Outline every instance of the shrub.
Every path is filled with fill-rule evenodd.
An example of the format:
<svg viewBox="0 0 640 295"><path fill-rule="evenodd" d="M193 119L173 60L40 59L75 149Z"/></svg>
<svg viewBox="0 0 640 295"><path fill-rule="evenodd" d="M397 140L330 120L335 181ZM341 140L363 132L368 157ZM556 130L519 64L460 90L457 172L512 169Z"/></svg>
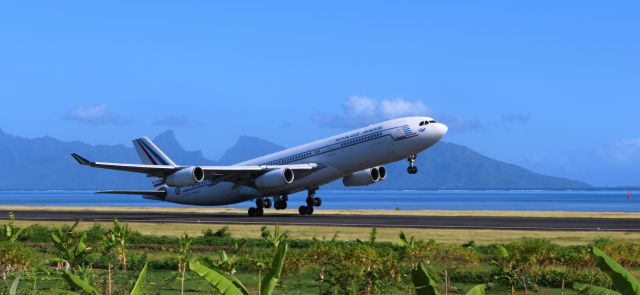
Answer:
<svg viewBox="0 0 640 295"><path fill-rule="evenodd" d="M30 249L23 247L18 243L6 241L0 241L0 277L5 278L9 273L18 272L25 272L36 264L37 260L35 253Z"/></svg>
<svg viewBox="0 0 640 295"><path fill-rule="evenodd" d="M203 235L204 239L213 237L222 238L229 238L232 236L228 226L225 226L214 232L212 229L207 229L203 231Z"/></svg>

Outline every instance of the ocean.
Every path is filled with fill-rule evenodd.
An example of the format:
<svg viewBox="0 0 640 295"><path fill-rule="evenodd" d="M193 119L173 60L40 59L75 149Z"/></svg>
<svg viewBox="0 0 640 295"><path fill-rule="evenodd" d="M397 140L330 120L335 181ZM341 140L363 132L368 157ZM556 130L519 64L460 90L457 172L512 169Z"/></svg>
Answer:
<svg viewBox="0 0 640 295"><path fill-rule="evenodd" d="M392 190L320 190L317 195L323 198L322 209L376 209L399 210L476 210L521 211L576 211L599 212L640 212L640 191L632 191L630 200L627 191L612 190L574 191L521 190L507 191L502 190L418 191L406 190L402 191ZM134 207L196 207L143 199L139 196L107 195L97 195L92 191L0 191L0 206L95 206ZM296 208L304 203L305 193L289 195L289 208ZM252 201L238 204L220 207L239 208L247 208L253 206Z"/></svg>

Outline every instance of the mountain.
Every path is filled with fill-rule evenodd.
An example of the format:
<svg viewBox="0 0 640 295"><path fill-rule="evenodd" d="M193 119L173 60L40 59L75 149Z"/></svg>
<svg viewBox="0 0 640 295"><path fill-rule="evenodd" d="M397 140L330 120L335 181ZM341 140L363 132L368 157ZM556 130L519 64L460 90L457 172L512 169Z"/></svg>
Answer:
<svg viewBox="0 0 640 295"><path fill-rule="evenodd" d="M98 171L84 167L79 167L68 154L76 152L91 159L98 159L106 161L139 163L139 159L133 149L120 145L91 145L80 142L65 142L48 137L29 139L10 135L0 131L0 189L32 190L45 189L76 189L113 188L133 188L148 184L144 176L132 174L124 175L115 171Z"/></svg>
<svg viewBox="0 0 640 295"><path fill-rule="evenodd" d="M134 149L123 145L92 145L76 141L66 142L48 137L30 139L6 134L0 130L0 189L6 190L61 189L119 189L148 188L150 180L141 174L111 171L79 166L68 154L76 152L88 158L103 161L136 163L140 162ZM387 165L389 176L385 181L365 188L368 189L547 189L590 188L588 184L578 181L538 174L518 166L491 159L463 146L446 142L441 142L419 155L416 163L420 169L417 175L406 174L407 163L403 161ZM284 147L256 137L243 136L216 162L204 157L201 151L185 151L176 139L174 131L167 131L157 136L154 141L163 151L177 163L182 164L214 165L232 164L284 149ZM341 181L337 181L326 188L342 188Z"/></svg>
<svg viewBox="0 0 640 295"><path fill-rule="evenodd" d="M419 154L416 163L420 172L416 175L410 175L406 173L407 162L398 162L385 166L390 174L386 180L378 184L380 189L394 189L398 188L411 189L557 189L590 188L591 186L583 182L562 178L543 175L528 170L519 166L495 160L475 152L467 147L447 142L439 142L425 152Z"/></svg>
<svg viewBox="0 0 640 295"><path fill-rule="evenodd" d="M91 145L77 141L71 142L65 142L49 137L45 137L30 139L9 135L0 130L0 189L6 190L81 189L135 189L148 188L151 180L140 174L105 170L79 166L70 156L71 152L75 152L91 160L126 163L141 163L134 148L121 145ZM176 140L173 131L167 131L157 136L153 141L177 163L184 164L215 165L217 162L204 158L201 151L185 151Z"/></svg>
<svg viewBox="0 0 640 295"><path fill-rule="evenodd" d="M221 165L228 165L238 163L250 159L255 158L272 153L286 149L284 147L280 146L266 140L255 137L247 136L240 136L235 144L230 148L226 152L219 161Z"/></svg>
<svg viewBox="0 0 640 295"><path fill-rule="evenodd" d="M176 139L174 131L169 130L160 134L153 139L153 142L175 162L181 165L217 165L217 162L205 158L200 150L194 151L185 151Z"/></svg>

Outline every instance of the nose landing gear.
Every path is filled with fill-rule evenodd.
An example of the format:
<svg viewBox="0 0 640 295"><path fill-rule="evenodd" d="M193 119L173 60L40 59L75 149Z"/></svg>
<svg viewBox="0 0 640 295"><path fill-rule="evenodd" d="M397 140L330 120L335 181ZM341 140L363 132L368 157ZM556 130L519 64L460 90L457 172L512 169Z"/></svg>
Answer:
<svg viewBox="0 0 640 295"><path fill-rule="evenodd" d="M415 163L417 156L416 154L411 154L407 159L407 160L409 163L409 167L407 168L407 172L410 174L415 174L418 172L418 168L415 165Z"/></svg>
<svg viewBox="0 0 640 295"><path fill-rule="evenodd" d="M317 189L310 189L308 192L308 196L306 199L306 206L303 205L299 207L299 211L298 209L300 215L312 215L314 210L314 207L318 207L322 205L322 200L320 197L316 197L315 194Z"/></svg>

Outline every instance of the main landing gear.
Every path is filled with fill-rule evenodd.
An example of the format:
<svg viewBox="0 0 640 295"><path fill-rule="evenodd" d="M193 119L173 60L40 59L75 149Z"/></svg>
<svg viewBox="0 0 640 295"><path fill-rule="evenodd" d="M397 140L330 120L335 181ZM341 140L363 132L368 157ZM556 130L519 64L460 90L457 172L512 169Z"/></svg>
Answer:
<svg viewBox="0 0 640 295"><path fill-rule="evenodd" d="M287 205L288 197L285 193L285 195L275 197L274 208L277 210L283 210L287 208Z"/></svg>
<svg viewBox="0 0 640 295"><path fill-rule="evenodd" d="M277 210L283 210L287 208L288 197L286 194L281 196L275 196L273 201L269 198L265 196L261 198L256 199L256 207L252 207L248 209L248 215L252 217L257 216L263 216L265 207L266 209L273 207Z"/></svg>
<svg viewBox="0 0 640 295"><path fill-rule="evenodd" d="M273 201L268 197L266 196L256 199L256 206L248 209L248 214L250 217L261 216L264 214L264 209L273 207L277 210L282 210L287 209L288 195L284 194L282 195L273 197ZM300 206L298 211L300 215L312 215L314 211L314 207L318 207L322 205L322 200L320 197L316 197L315 195L317 188L315 189L311 189L308 191L308 195L306 199L306 205Z"/></svg>
<svg viewBox="0 0 640 295"><path fill-rule="evenodd" d="M257 198L256 201L256 207L252 207L248 209L248 215L251 217L258 216L262 216L264 213L264 208L270 208L271 206L271 200L265 197L261 197L263 198Z"/></svg>
<svg viewBox="0 0 640 295"><path fill-rule="evenodd" d="M299 207L299 211L298 209L300 215L312 215L314 211L314 207L318 207L322 205L322 200L320 197L316 197L315 194L317 189L312 189L308 191L308 196L306 199L306 206L303 205Z"/></svg>
<svg viewBox="0 0 640 295"><path fill-rule="evenodd" d="M409 163L409 167L407 168L407 172L410 174L415 174L418 172L418 168L415 165L415 163L417 156L416 154L411 154L407 159L407 160Z"/></svg>

